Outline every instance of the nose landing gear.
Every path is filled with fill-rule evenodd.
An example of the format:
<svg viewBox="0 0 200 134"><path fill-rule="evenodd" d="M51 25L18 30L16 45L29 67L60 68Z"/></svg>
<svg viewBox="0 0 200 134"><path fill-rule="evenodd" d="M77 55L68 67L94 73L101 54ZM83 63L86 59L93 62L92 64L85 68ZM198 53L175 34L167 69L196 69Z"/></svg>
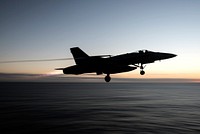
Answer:
<svg viewBox="0 0 200 134"><path fill-rule="evenodd" d="M145 74L145 71L143 69L146 67L141 64L140 69L141 69L140 74L143 75Z"/></svg>
<svg viewBox="0 0 200 134"><path fill-rule="evenodd" d="M111 78L109 74L108 73L105 77L105 81L108 82L110 82Z"/></svg>

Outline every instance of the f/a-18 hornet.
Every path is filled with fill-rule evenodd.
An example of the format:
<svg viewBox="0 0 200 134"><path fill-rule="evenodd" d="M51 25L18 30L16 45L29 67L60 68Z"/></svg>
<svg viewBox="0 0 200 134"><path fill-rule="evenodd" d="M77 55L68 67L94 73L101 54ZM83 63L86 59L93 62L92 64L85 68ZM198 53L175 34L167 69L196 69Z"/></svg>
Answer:
<svg viewBox="0 0 200 134"><path fill-rule="evenodd" d="M85 73L96 73L97 75L106 74L105 79L106 82L109 82L111 79L110 74L114 74L119 73L126 72L134 70L138 68L140 68L140 74L143 75L145 74L144 68L144 64L151 63L152 63L158 60L162 60L172 58L178 55L167 53L156 52L145 50L140 50L137 52L130 53L113 56L109 55L89 56L78 47L72 47L74 48L70 48L72 54L74 58L76 65L71 66L64 68L58 68L55 70L63 70L64 75L65 74L73 74L77 75Z"/></svg>

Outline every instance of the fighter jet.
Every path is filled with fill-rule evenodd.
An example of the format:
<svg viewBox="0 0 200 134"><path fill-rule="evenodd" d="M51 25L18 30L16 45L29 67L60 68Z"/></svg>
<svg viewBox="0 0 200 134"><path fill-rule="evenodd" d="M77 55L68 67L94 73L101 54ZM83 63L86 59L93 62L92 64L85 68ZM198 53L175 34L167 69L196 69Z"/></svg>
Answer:
<svg viewBox="0 0 200 134"><path fill-rule="evenodd" d="M145 74L144 68L145 68L144 64L152 63L158 60L162 60L172 58L178 55L167 53L156 52L145 50L140 50L136 52L128 53L114 56L108 55L90 56L88 55L78 47L72 47L74 48L70 48L72 54L75 61L76 65L71 66L64 68L58 68L55 70L63 70L64 75L65 74L73 74L77 75L87 73L96 73L97 75L106 74L105 79L106 82L109 82L111 79L110 74L114 74L118 73L127 72L140 68L140 74L143 75Z"/></svg>

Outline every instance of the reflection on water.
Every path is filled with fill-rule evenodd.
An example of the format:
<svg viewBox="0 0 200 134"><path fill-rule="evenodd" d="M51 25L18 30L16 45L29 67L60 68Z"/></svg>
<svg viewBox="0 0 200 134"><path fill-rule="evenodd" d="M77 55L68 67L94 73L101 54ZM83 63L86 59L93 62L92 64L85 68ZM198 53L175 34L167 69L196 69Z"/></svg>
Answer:
<svg viewBox="0 0 200 134"><path fill-rule="evenodd" d="M200 84L195 83L177 84L162 84L150 83L142 84L136 83L132 84L122 83L1 83L0 96L0 128L7 133L87 133L146 133L175 133L173 134L182 133L200 133Z"/></svg>

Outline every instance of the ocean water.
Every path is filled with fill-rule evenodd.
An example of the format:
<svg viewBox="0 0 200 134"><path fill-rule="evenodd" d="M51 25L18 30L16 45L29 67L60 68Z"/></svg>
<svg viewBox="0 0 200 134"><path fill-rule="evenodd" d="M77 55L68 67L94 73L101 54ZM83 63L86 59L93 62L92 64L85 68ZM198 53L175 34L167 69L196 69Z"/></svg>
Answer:
<svg viewBox="0 0 200 134"><path fill-rule="evenodd" d="M169 134L200 134L200 83L117 83L23 83L21 82L17 83L11 82L9 83L0 83L0 130L2 134L18 134L28 134L32 133L36 134L40 133L57 134L71 134L75 133L98 134Z"/></svg>

